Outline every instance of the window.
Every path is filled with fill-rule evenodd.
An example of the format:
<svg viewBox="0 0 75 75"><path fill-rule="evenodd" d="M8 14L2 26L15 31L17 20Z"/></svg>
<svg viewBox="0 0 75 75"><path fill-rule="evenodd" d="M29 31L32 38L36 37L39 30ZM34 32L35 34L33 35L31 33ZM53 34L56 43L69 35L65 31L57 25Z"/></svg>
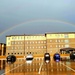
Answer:
<svg viewBox="0 0 75 75"><path fill-rule="evenodd" d="M52 47L52 45L49 46Z"/></svg>
<svg viewBox="0 0 75 75"><path fill-rule="evenodd" d="M15 44L14 40L13 42L12 40L12 45Z"/></svg>
<svg viewBox="0 0 75 75"><path fill-rule="evenodd" d="M64 34L64 37L67 38L68 38L68 34Z"/></svg>
<svg viewBox="0 0 75 75"><path fill-rule="evenodd" d="M16 54L16 53L15 52L15 54Z"/></svg>
<svg viewBox="0 0 75 75"><path fill-rule="evenodd" d="M30 48L31 50L31 45Z"/></svg>
<svg viewBox="0 0 75 75"><path fill-rule="evenodd" d="M56 41L57 43L57 40Z"/></svg>
<svg viewBox="0 0 75 75"><path fill-rule="evenodd" d="M40 48L40 47L41 46L37 47Z"/></svg>
<svg viewBox="0 0 75 75"><path fill-rule="evenodd" d="M21 49L23 48L22 46Z"/></svg>
<svg viewBox="0 0 75 75"><path fill-rule="evenodd" d="M23 44L23 42L20 43Z"/></svg>
<svg viewBox="0 0 75 75"><path fill-rule="evenodd" d="M18 46L18 49L20 49L20 46Z"/></svg>
<svg viewBox="0 0 75 75"><path fill-rule="evenodd" d="M19 53L18 52L18 54L19 54Z"/></svg>
<svg viewBox="0 0 75 75"><path fill-rule="evenodd" d="M43 41L40 42L43 43Z"/></svg>
<svg viewBox="0 0 75 75"><path fill-rule="evenodd" d="M60 45L59 46L60 48Z"/></svg>
<svg viewBox="0 0 75 75"><path fill-rule="evenodd" d="M14 39L14 37L11 38Z"/></svg>
<svg viewBox="0 0 75 75"><path fill-rule="evenodd" d="M63 42L63 40L60 41Z"/></svg>
<svg viewBox="0 0 75 75"><path fill-rule="evenodd" d="M20 42L17 43L20 44Z"/></svg>
<svg viewBox="0 0 75 75"><path fill-rule="evenodd" d="M46 46L43 47L46 48Z"/></svg>
<svg viewBox="0 0 75 75"><path fill-rule="evenodd" d="M69 47L68 43L67 45L66 43L65 47Z"/></svg>
<svg viewBox="0 0 75 75"><path fill-rule="evenodd" d="M9 52L8 55L10 54Z"/></svg>
<svg viewBox="0 0 75 75"><path fill-rule="evenodd" d="M10 37L7 39L10 40Z"/></svg>
<svg viewBox="0 0 75 75"><path fill-rule="evenodd" d="M19 35L18 38L19 39L20 39Z"/></svg>
<svg viewBox="0 0 75 75"><path fill-rule="evenodd" d="M43 42L46 43L46 41Z"/></svg>
<svg viewBox="0 0 75 75"><path fill-rule="evenodd" d="M64 39L65 43L69 43L69 40L65 40Z"/></svg>
<svg viewBox="0 0 75 75"><path fill-rule="evenodd" d="M28 42L27 43L28 45Z"/></svg>
<svg viewBox="0 0 75 75"><path fill-rule="evenodd" d="M8 45L10 45L10 42L8 42Z"/></svg>
<svg viewBox="0 0 75 75"><path fill-rule="evenodd" d="M34 47L33 48L34 50Z"/></svg>
<svg viewBox="0 0 75 75"><path fill-rule="evenodd" d="M15 48L16 50L16 47Z"/></svg>
<svg viewBox="0 0 75 75"><path fill-rule="evenodd" d="M15 44L17 43L15 42L14 42Z"/></svg>
<svg viewBox="0 0 75 75"><path fill-rule="evenodd" d="M34 42L33 43L34 45Z"/></svg>
<svg viewBox="0 0 75 75"><path fill-rule="evenodd" d="M55 46L58 47L58 45Z"/></svg>
<svg viewBox="0 0 75 75"><path fill-rule="evenodd" d="M49 41L52 42L52 40Z"/></svg>
<svg viewBox="0 0 75 75"><path fill-rule="evenodd" d="M43 48L43 47L44 46L40 47Z"/></svg>
<svg viewBox="0 0 75 75"><path fill-rule="evenodd" d="M63 44L62 47L64 47Z"/></svg>
<svg viewBox="0 0 75 75"><path fill-rule="evenodd" d="M27 48L28 50L28 47Z"/></svg>
<svg viewBox="0 0 75 75"><path fill-rule="evenodd" d="M56 42L60 42L60 40L56 40Z"/></svg>
<svg viewBox="0 0 75 75"><path fill-rule="evenodd" d="M14 49L14 47L11 48Z"/></svg>
<svg viewBox="0 0 75 75"><path fill-rule="evenodd" d="M31 45L31 42L30 43Z"/></svg>
<svg viewBox="0 0 75 75"><path fill-rule="evenodd" d="M22 40L22 35L21 38Z"/></svg>
<svg viewBox="0 0 75 75"><path fill-rule="evenodd" d="M40 41L37 42L40 43Z"/></svg>
<svg viewBox="0 0 75 75"><path fill-rule="evenodd" d="M60 40L57 41L60 42Z"/></svg>

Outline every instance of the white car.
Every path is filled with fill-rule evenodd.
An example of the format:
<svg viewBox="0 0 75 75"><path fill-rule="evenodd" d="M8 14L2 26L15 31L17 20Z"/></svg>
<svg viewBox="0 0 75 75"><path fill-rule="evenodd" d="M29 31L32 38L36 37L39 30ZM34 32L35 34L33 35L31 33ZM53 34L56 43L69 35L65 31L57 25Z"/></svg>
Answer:
<svg viewBox="0 0 75 75"><path fill-rule="evenodd" d="M32 63L33 57L34 56L30 54L28 55L27 55L26 59L26 63L30 63L28 64Z"/></svg>

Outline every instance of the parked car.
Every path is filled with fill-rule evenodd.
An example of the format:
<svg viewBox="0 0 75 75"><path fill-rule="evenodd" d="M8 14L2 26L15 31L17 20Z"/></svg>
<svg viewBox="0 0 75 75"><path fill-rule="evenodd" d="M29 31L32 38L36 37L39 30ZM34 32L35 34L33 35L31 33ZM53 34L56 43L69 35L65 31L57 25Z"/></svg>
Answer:
<svg viewBox="0 0 75 75"><path fill-rule="evenodd" d="M49 53L45 53L44 56L44 61L47 63L51 62L50 61L50 54Z"/></svg>

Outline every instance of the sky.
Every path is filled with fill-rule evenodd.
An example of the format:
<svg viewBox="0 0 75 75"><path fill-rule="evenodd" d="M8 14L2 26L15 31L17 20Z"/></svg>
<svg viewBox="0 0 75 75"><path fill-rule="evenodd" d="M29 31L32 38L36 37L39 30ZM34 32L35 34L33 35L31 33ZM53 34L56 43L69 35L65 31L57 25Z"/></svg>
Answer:
<svg viewBox="0 0 75 75"><path fill-rule="evenodd" d="M5 43L6 41L6 37L7 35L26 34L45 34L47 32L75 32L75 0L0 0L0 43Z"/></svg>

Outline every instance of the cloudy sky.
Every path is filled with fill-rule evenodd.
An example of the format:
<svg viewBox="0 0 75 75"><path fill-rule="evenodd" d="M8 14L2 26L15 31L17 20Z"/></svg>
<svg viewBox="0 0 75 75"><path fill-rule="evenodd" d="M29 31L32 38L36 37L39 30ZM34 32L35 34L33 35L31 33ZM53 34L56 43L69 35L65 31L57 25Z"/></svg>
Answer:
<svg viewBox="0 0 75 75"><path fill-rule="evenodd" d="M47 32L75 32L75 0L0 0L0 43L4 43L5 41L6 35L21 34L43 34Z"/></svg>

